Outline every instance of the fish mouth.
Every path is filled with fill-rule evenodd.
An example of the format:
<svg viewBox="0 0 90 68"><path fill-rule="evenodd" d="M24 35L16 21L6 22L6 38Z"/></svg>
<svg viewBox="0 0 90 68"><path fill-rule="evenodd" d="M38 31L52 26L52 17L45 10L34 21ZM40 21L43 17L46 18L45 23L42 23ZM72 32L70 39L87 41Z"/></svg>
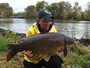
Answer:
<svg viewBox="0 0 90 68"><path fill-rule="evenodd" d="M75 42L74 38L71 42L71 44L74 44Z"/></svg>

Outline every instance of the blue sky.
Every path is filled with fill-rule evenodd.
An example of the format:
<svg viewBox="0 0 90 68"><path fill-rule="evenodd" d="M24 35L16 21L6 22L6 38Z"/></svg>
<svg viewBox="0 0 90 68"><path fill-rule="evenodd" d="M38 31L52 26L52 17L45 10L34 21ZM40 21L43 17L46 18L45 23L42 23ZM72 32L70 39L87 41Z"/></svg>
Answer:
<svg viewBox="0 0 90 68"><path fill-rule="evenodd" d="M18 12L23 12L24 11L24 7L25 8L29 5L34 5L39 1L44 1L42 0L0 0L0 3L9 3L10 5L11 6L12 6L15 13ZM49 3L50 4L56 2L57 3L61 1L63 1L70 2L73 6L74 4L74 2L79 2L79 5L82 6L82 10L85 10L87 2L90 2L90 0L43 0Z"/></svg>

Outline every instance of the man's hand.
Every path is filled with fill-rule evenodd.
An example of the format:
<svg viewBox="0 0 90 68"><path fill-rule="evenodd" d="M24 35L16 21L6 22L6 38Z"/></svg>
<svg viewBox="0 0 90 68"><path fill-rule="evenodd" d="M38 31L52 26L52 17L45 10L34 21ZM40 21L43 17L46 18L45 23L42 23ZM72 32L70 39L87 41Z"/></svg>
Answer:
<svg viewBox="0 0 90 68"><path fill-rule="evenodd" d="M59 48L58 51L59 52L65 51L64 50L64 46L63 46Z"/></svg>
<svg viewBox="0 0 90 68"><path fill-rule="evenodd" d="M28 57L31 58L29 57L33 57L32 51L25 51L25 49L22 53Z"/></svg>

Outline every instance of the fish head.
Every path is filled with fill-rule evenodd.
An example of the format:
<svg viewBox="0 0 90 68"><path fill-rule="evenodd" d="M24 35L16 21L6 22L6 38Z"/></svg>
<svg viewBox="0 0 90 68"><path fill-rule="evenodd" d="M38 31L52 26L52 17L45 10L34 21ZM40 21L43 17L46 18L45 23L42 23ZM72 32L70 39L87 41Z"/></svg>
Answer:
<svg viewBox="0 0 90 68"><path fill-rule="evenodd" d="M69 37L65 37L65 44L66 44L70 45L74 43L75 41L73 38Z"/></svg>

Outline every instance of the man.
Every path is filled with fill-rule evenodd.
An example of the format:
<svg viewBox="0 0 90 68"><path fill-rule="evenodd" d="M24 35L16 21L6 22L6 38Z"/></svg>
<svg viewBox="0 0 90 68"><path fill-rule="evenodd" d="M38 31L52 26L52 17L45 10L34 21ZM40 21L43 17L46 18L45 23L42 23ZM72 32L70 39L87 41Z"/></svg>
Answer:
<svg viewBox="0 0 90 68"><path fill-rule="evenodd" d="M52 54L48 62L45 61L45 57L42 55L34 55L33 56L32 51L23 51L24 56L25 54L24 59L24 63L23 61L24 65L24 68L41 68L43 66L46 68L61 68L61 63L62 65L63 61L57 54ZM54 24L54 18L51 14L47 9L43 9L41 10L40 11L38 17L37 23L36 23L27 31L26 36L29 36L35 34L40 33L44 34L42 33L52 32L56 32L56 30ZM59 51L60 52L64 50L64 47L61 47Z"/></svg>

